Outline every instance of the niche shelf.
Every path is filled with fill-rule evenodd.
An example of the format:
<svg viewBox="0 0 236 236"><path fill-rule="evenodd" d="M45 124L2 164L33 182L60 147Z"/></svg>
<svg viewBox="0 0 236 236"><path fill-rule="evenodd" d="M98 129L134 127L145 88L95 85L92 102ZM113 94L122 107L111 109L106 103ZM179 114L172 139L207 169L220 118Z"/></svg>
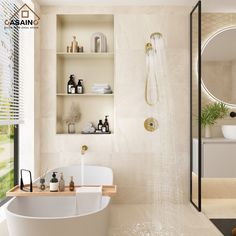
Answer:
<svg viewBox="0 0 236 236"><path fill-rule="evenodd" d="M88 96L99 96L108 97L112 97L114 96L113 92L112 94L106 94L92 93L77 94L58 93L57 92L57 96L79 96L83 97Z"/></svg>
<svg viewBox="0 0 236 236"><path fill-rule="evenodd" d="M61 52L57 52L57 56L63 58L96 58L100 59L105 58L112 58L114 57L114 53L110 52L111 53L92 53L88 52L78 53L73 53Z"/></svg>
<svg viewBox="0 0 236 236"><path fill-rule="evenodd" d="M76 125L76 134L81 134L83 127L85 127L88 122L92 122L95 128L101 118L104 122L105 115L108 115L111 134L114 132L114 60L115 53L114 50L114 15L101 14L65 15L58 14L57 17L57 50L56 54L57 66L57 86L56 90L57 104L57 119L56 134L68 134L68 126L64 121L70 112L72 104L78 108L81 115L79 122ZM96 32L101 32L107 37L107 52L97 53L91 52L91 35ZM77 83L79 79L83 79L84 94L67 94L67 83L71 74L75 74L76 82ZM100 84L109 84L113 92L112 94L100 94L92 93L91 89L93 84ZM67 52L67 46L70 46L73 36L76 36L79 46L83 46L84 52L73 53Z"/></svg>

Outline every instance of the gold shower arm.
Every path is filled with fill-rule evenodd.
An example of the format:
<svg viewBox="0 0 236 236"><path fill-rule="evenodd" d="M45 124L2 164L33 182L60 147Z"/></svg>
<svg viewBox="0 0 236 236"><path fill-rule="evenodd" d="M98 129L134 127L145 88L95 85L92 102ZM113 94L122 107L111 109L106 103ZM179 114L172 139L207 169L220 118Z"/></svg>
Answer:
<svg viewBox="0 0 236 236"><path fill-rule="evenodd" d="M152 50L153 49L152 44L148 42L147 44L146 42L145 49L146 53L150 50Z"/></svg>

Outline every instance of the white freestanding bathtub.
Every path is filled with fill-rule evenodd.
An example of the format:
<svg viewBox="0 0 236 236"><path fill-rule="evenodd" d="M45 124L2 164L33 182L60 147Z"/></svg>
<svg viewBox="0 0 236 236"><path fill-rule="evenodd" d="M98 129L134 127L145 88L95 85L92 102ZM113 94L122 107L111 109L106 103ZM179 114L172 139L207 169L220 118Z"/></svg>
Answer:
<svg viewBox="0 0 236 236"><path fill-rule="evenodd" d="M75 197L67 197L42 196L40 197L17 197L10 201L6 209L7 223L10 236L106 236L107 234L109 219L109 209L110 197L103 196L102 198L101 209L92 212L91 209L86 212L86 206L84 207L85 211L78 214L76 211L76 201ZM84 184L89 185L109 185L113 184L113 173L111 169L105 167L93 166L84 166ZM63 172L66 184L69 182L70 176L74 176L75 185L80 184L81 175L80 177L80 166L70 166L52 170L59 172ZM46 179L50 179L52 172L51 170L47 175Z"/></svg>

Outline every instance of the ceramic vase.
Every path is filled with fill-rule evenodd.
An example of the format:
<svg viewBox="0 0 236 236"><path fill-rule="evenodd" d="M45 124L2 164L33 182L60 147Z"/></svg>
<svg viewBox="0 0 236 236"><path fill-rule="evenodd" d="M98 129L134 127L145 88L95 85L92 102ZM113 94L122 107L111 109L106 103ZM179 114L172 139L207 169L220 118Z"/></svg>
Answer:
<svg viewBox="0 0 236 236"><path fill-rule="evenodd" d="M70 134L74 134L75 132L75 123L68 123L68 133Z"/></svg>
<svg viewBox="0 0 236 236"><path fill-rule="evenodd" d="M211 138L211 126L210 125L206 125L205 128L205 138Z"/></svg>

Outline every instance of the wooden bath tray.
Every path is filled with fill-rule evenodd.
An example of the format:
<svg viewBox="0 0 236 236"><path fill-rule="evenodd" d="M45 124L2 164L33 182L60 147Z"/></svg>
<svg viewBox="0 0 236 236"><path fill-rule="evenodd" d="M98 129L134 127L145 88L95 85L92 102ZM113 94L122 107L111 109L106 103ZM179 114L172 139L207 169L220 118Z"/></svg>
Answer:
<svg viewBox="0 0 236 236"><path fill-rule="evenodd" d="M9 190L6 194L6 196L10 197L25 196L32 196L30 197L36 196L34 197L41 196L74 196L76 195L76 191L70 191L68 186L65 187L65 191L61 192L50 192L48 186L45 191L40 190L37 186L33 186L33 192L29 192L23 191L20 189L19 185L16 185L16 186ZM117 191L117 186L115 185L102 185L102 195L104 196L108 196L112 197L112 196L116 195ZM82 187L99 187L99 185L85 185L81 186L75 186L75 188ZM26 187L28 187L27 184Z"/></svg>

